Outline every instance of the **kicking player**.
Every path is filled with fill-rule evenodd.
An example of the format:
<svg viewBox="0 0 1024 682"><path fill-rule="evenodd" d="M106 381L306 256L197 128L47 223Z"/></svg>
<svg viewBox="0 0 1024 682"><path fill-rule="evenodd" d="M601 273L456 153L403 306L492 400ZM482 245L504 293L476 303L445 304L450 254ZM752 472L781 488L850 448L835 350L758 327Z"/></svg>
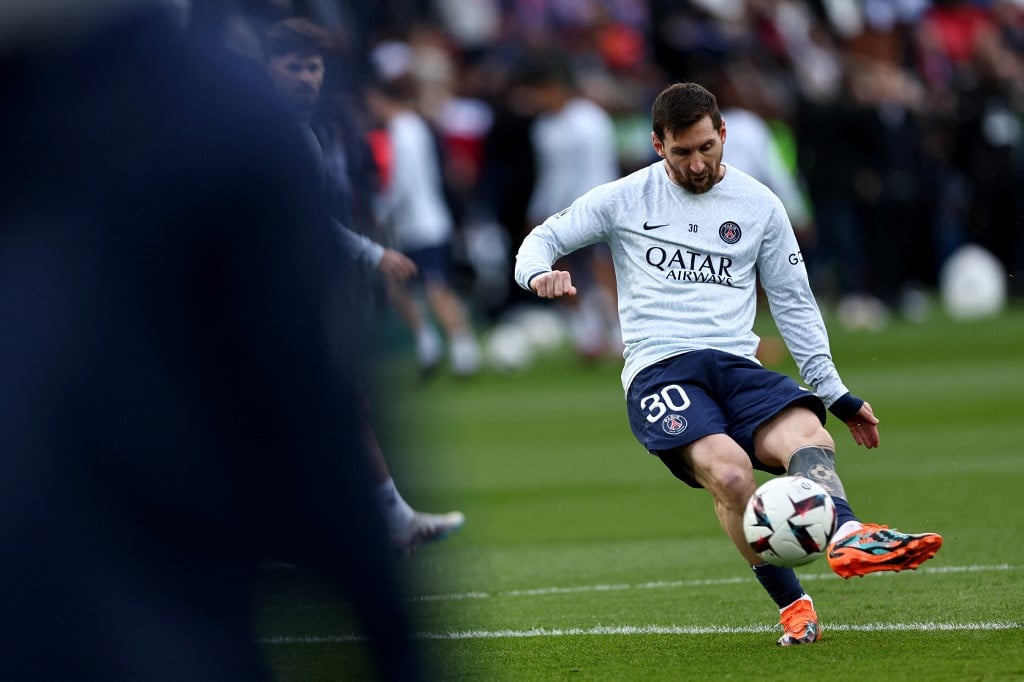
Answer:
<svg viewBox="0 0 1024 682"><path fill-rule="evenodd" d="M906 534L881 525L862 523L852 510L835 467L835 444L825 427L826 407L847 425L855 442L869 449L879 446L878 420L869 404L848 391L833 364L825 326L810 288L801 252L783 205L771 191L740 170L722 163L726 129L714 95L698 84L681 83L662 90L652 108L652 144L662 161L585 193L567 209L547 219L524 239L517 255L515 277L519 285L546 299L577 295L570 272L550 269L559 258L590 243L605 242L611 247L617 277L625 361L622 378L630 424L636 438L684 483L709 490L721 525L778 607L784 633L777 643L784 646L816 642L822 635L817 613L793 570L763 563L745 541L741 514L756 487L754 470L803 476L817 481L833 496L840 524L827 552L831 569L843 579L873 572L915 569L939 550L943 539L936 533ZM763 368L754 358L759 339L752 330L756 312L758 279L765 292L776 324L812 393L787 376Z"/></svg>

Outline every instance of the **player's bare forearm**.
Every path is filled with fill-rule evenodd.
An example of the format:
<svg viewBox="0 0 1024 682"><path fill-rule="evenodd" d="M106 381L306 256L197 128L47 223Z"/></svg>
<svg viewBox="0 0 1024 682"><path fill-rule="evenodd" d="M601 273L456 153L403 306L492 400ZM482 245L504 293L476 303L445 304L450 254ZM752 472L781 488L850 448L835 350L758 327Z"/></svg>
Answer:
<svg viewBox="0 0 1024 682"><path fill-rule="evenodd" d="M846 422L856 443L869 449L878 447L880 440L878 429L879 419L875 416L869 403L864 402L857 414L852 417Z"/></svg>
<svg viewBox="0 0 1024 682"><path fill-rule="evenodd" d="M569 272L565 271L556 270L538 275L531 280L530 286L540 298L556 298L567 295L572 296L576 295L577 291L576 287L572 285L571 276Z"/></svg>

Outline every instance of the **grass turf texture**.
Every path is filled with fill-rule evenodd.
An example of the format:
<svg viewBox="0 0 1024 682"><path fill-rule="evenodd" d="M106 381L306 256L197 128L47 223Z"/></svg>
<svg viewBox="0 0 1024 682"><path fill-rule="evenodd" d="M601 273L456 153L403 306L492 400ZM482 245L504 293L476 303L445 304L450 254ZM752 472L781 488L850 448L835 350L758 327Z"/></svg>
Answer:
<svg viewBox="0 0 1024 682"><path fill-rule="evenodd" d="M688 489L641 449L629 432L615 364L583 367L567 354L543 359L528 371L459 381L442 376L414 389L411 366L399 361L387 386L400 387L407 396L380 429L388 451L414 453L392 464L398 485L412 505L427 510L463 509L469 521L461 533L402 562L410 595L430 598L411 601L431 679L771 679L1024 680L1024 313L1019 307L993 320L964 323L936 317L921 326L895 322L884 333L846 332L831 324L833 354L847 385L870 401L881 420L882 447L871 452L856 446L842 425L828 421L838 447L838 466L855 512L863 519L910 531L941 531L946 543L936 558L917 571L842 580L831 574L822 559L798 570L826 628L816 645L783 649L775 646L777 611L720 530L706 492ZM338 640L357 631L337 599L305 585L300 574L270 579L259 623L265 636L318 637L311 642L266 644L273 666L282 680L362 679L370 676L361 644ZM789 356L774 368L796 375ZM769 322L761 323L763 337L773 332Z"/></svg>

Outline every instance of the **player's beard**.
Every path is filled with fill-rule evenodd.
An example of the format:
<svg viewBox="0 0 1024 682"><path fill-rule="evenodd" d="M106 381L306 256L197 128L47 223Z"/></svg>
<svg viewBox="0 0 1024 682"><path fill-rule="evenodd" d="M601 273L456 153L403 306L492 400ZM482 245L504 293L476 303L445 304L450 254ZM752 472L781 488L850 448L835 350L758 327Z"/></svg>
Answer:
<svg viewBox="0 0 1024 682"><path fill-rule="evenodd" d="M700 194L705 193L714 187L721 178L721 157L712 164L706 164L704 172L699 175L690 174L686 169L680 170L665 160L665 166L671 180L676 184L692 194Z"/></svg>
<svg viewBox="0 0 1024 682"><path fill-rule="evenodd" d="M715 162L714 165L707 165L702 174L698 175L690 174L682 175L679 180L679 184L688 191L694 194L700 194L705 193L711 189L718 181L720 174L720 162Z"/></svg>

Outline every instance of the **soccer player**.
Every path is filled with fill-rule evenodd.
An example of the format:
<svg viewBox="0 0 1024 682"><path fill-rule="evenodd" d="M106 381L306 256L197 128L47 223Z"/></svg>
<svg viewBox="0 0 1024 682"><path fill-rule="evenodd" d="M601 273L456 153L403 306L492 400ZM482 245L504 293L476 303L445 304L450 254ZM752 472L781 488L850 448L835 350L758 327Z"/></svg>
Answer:
<svg viewBox="0 0 1024 682"><path fill-rule="evenodd" d="M325 75L324 57L330 46L330 36L322 29L306 19L294 18L280 21L269 28L265 37L266 71L277 93L297 116L297 122L321 173L322 189L328 191L323 148L310 123L314 108L319 98ZM384 455L370 421L367 398L364 394L364 439L372 460L377 479L376 493L386 518L393 547L401 553L410 554L421 545L442 539L457 531L464 525L465 515L459 511L434 514L416 510L405 501L396 487ZM403 253L385 247L363 235L353 231L331 216L343 250L353 259L365 262L374 267L391 282L404 282L417 273L417 265Z"/></svg>
<svg viewBox="0 0 1024 682"><path fill-rule="evenodd" d="M395 308L414 336L418 361L423 375L428 377L438 368L443 356L443 344L431 317L440 324L447 342L450 368L456 376L470 377L482 368L482 353L474 331L469 308L455 286L451 255L455 223L445 199L441 163L433 134L427 122L415 107L416 81L407 70L393 77L378 67L379 73L366 85L365 98L369 110L383 130L391 157L387 181L379 197L380 221L389 227L398 247L416 262L420 274L410 285L389 285L389 295ZM387 54L390 47L404 52L400 45L388 43L376 50L376 55Z"/></svg>
<svg viewBox="0 0 1024 682"><path fill-rule="evenodd" d="M824 426L827 408L847 425L855 442L869 449L879 446L878 420L869 404L846 389L833 363L825 327L809 285L803 260L783 204L772 192L739 169L721 163L727 129L713 94L696 83L675 83L661 92L652 106L652 144L662 160L625 177L593 189L536 228L524 240L517 255L515 281L544 299L577 295L570 272L550 269L553 262L588 243L605 242L611 247L617 279L625 361L622 377L630 425L636 438L684 483L709 490L721 525L780 610L783 647L818 641L822 631L810 597L804 592L793 570L762 563L743 537L742 513L756 486L754 470L808 477L822 485L835 501L840 525L827 551L830 566L841 578L915 568L938 552L943 539L936 533L908 534L880 525L861 523L852 510L835 467L835 444ZM787 376L763 368L754 358L759 339L752 330L756 312L758 279L766 294L774 319L811 392Z"/></svg>
<svg viewBox="0 0 1024 682"><path fill-rule="evenodd" d="M527 218L533 226L568 205L578 196L596 186L613 180L620 174L614 123L610 114L594 101L581 95L568 61L557 53L542 53L523 69L521 76L524 91L538 111L529 135L536 160L536 178L527 208ZM615 288L610 254L604 244L595 244L574 252L562 266L573 271L577 282L585 285L578 297L562 299L575 349L580 357L589 360L621 354L621 335L616 314ZM586 139L586 145L577 145L578 139Z"/></svg>

